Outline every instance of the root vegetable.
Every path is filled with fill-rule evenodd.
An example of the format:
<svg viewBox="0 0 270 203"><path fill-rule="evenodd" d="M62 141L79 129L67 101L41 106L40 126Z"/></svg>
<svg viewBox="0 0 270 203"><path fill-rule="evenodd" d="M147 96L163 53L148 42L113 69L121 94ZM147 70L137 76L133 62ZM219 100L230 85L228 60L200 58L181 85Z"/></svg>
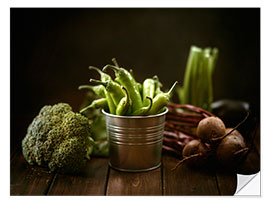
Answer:
<svg viewBox="0 0 270 203"><path fill-rule="evenodd" d="M235 130L229 135L222 139L221 143L218 146L216 150L216 156L219 162L223 165L229 168L233 168L234 167L244 159L247 154L249 150L249 148L247 147L243 137L242 136L239 132ZM228 132L231 129L227 129Z"/></svg>
<svg viewBox="0 0 270 203"><path fill-rule="evenodd" d="M167 107L169 111L166 117L165 128L164 136L181 142L177 144L177 148L175 144L178 142L168 142L164 141L162 145L166 147L163 147L164 151L174 152L174 151L170 149L173 143L173 146L175 151L180 152L178 153L173 153L178 156L180 156L178 154L182 155L182 151L184 147L187 143L195 138L196 139L198 138L196 134L197 125L202 119L207 117L214 116L214 115L207 111L198 107L190 105L183 105L172 103L168 103Z"/></svg>
<svg viewBox="0 0 270 203"><path fill-rule="evenodd" d="M238 136L244 143L244 139L240 132L237 130L233 130L233 128L226 128L226 134L229 134L230 132L230 135Z"/></svg>
<svg viewBox="0 0 270 203"><path fill-rule="evenodd" d="M224 166L228 166L232 169L235 168L236 164L243 160L249 151L249 147L246 147L245 141L241 134L237 129L241 125L245 122L249 115L248 112L246 116L238 125L233 128L226 128L224 123L221 119L202 109L189 105L168 104L167 106L169 110L168 118L166 118L164 138L163 149L172 152L178 156L181 152L182 160L178 162L172 170L176 169L181 163L186 162L188 165L200 168L209 164L220 162ZM179 132L183 134L185 139L180 139L178 136ZM182 109L188 110L188 112L183 111ZM187 143L183 141L188 141Z"/></svg>
<svg viewBox="0 0 270 203"><path fill-rule="evenodd" d="M172 170L176 169L181 163L185 162L190 166L198 167L204 165L207 161L209 156L208 156L210 152L210 149L202 142L200 140L194 139L185 145L185 146L182 153L183 159L179 162L177 164Z"/></svg>
<svg viewBox="0 0 270 203"><path fill-rule="evenodd" d="M213 140L224 136L226 132L226 128L223 122L220 118L212 116L212 117L205 118L200 121L197 128L197 136L203 141L207 143L211 143Z"/></svg>
<svg viewBox="0 0 270 203"><path fill-rule="evenodd" d="M196 166L200 166L204 164L207 158L207 152L209 151L205 144L198 140L192 140L184 147L183 152L182 154L184 159L186 158L187 163L190 165ZM191 156L193 156L193 158L187 158Z"/></svg>

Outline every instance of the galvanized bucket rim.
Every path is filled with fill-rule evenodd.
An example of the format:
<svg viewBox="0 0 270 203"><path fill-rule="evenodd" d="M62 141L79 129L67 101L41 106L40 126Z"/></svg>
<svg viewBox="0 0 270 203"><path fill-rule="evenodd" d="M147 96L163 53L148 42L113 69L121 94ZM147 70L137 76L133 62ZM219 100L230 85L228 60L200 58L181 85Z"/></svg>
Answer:
<svg viewBox="0 0 270 203"><path fill-rule="evenodd" d="M103 109L102 108L102 112L104 115L116 118L130 119L134 118L132 119L141 119L152 118L161 116L165 115L168 111L168 109L169 108L165 107L165 111L162 112L158 114L143 116L123 116L112 114L111 114L107 112Z"/></svg>

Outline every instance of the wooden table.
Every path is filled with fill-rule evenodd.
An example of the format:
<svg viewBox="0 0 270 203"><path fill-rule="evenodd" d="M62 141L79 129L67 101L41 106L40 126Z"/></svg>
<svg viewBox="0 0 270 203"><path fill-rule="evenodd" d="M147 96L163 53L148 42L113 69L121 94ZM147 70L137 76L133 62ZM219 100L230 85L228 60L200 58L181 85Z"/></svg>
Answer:
<svg viewBox="0 0 270 203"><path fill-rule="evenodd" d="M194 169L190 168L185 164L180 165L176 170L171 170L179 160L175 157L164 152L163 154L162 165L160 168L147 172L134 173L120 172L109 167L107 158L93 158L88 162L86 172L79 176L63 175L49 172L43 168L35 166L30 166L25 160L20 150L11 155L11 172L10 183L11 181L10 192L11 195L141 195L139 196L148 195L234 195L237 184L237 177L235 173L220 168L211 170L207 169ZM260 171L260 161L258 148L254 148L248 157L245 163L246 167L242 171L243 174L251 174Z"/></svg>

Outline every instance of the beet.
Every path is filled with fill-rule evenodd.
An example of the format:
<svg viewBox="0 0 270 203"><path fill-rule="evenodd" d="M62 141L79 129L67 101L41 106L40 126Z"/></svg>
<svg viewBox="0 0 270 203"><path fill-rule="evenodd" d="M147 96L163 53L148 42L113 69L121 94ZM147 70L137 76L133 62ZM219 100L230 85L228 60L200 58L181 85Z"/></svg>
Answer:
<svg viewBox="0 0 270 203"><path fill-rule="evenodd" d="M243 137L242 136L238 131L234 130L232 133L223 138L221 142L218 146L216 150L216 156L218 160L222 165L227 167L230 168L234 167L242 161L243 161L247 154L248 150L248 149L245 142ZM227 129L228 132L232 129Z"/></svg>
<svg viewBox="0 0 270 203"><path fill-rule="evenodd" d="M209 143L213 142L213 139L216 139L221 137L225 135L226 131L226 128L223 122L220 118L212 116L211 117L205 118L200 121L197 128L197 136L204 142Z"/></svg>
<svg viewBox="0 0 270 203"><path fill-rule="evenodd" d="M240 132L238 130L231 128L226 128L226 133L225 131L226 134L238 136L241 140L243 140L244 143L244 139Z"/></svg>
<svg viewBox="0 0 270 203"><path fill-rule="evenodd" d="M182 155L183 159L171 170L173 170L178 167L181 163L186 162L188 165L200 168L202 166L212 166L212 162L214 164L218 162L222 165L228 168L233 168L244 159L249 151L249 148L247 147L244 139L240 132L236 130L237 128L245 122L249 115L249 113L247 113L246 117L236 126L233 128L226 128L224 123L220 118L213 116L207 117L202 119L199 123L196 131L198 139L192 140L186 144L182 151Z"/></svg>
<svg viewBox="0 0 270 203"><path fill-rule="evenodd" d="M207 146L199 140L195 140L197 139L191 141L187 144L185 146L183 149L182 155L188 165L195 166L200 166L204 165L207 159L208 155L207 155L209 150Z"/></svg>

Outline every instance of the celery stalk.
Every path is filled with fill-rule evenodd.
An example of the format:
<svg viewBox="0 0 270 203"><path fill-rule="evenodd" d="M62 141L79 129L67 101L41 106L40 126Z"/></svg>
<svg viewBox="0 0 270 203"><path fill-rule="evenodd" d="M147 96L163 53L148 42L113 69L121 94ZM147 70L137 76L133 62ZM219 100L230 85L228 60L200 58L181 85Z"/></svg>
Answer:
<svg viewBox="0 0 270 203"><path fill-rule="evenodd" d="M213 94L212 75L216 64L218 52L217 48L212 49L208 47L204 49L195 46L191 46L189 55L186 67L186 71L184 77L183 86L178 89L178 94L181 104L191 104L205 109L211 111L211 104L213 100Z"/></svg>

